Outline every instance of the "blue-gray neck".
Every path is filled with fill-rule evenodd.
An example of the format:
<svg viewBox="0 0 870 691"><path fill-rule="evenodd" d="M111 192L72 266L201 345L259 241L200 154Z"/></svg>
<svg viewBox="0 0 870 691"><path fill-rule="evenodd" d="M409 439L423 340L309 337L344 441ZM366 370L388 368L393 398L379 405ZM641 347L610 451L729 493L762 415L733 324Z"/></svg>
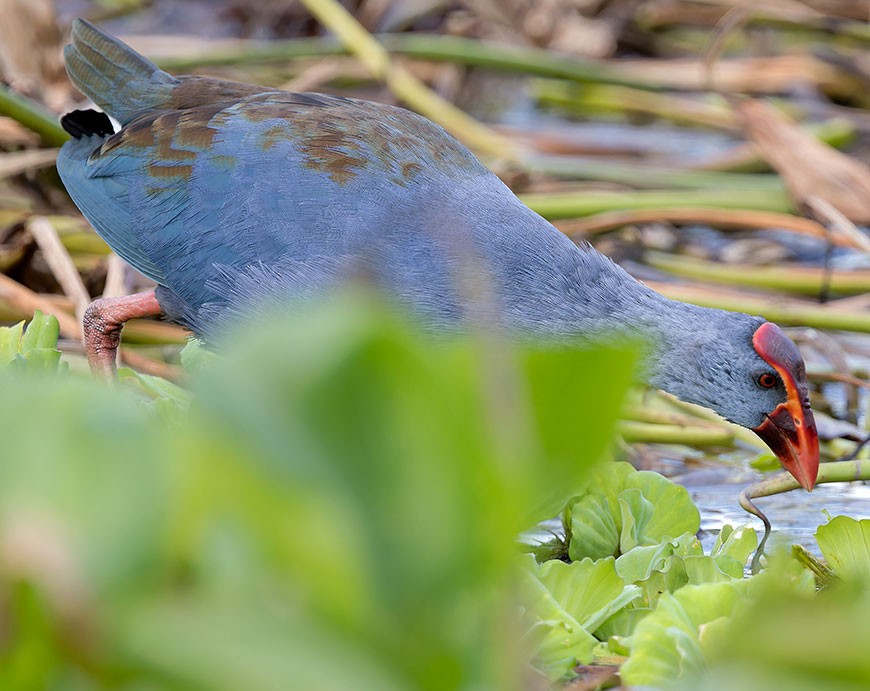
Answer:
<svg viewBox="0 0 870 691"><path fill-rule="evenodd" d="M469 305L468 321L490 320L510 330L527 333L537 338L586 342L628 337L641 340L648 345L642 365L648 382L688 401L712 408L743 425L742 378L761 363L752 347L752 336L763 320L755 317L672 301L646 287L588 244L577 245L513 196L506 197L495 184L490 204L478 185L474 187L475 204L462 204L461 190L454 190L458 203L443 205L438 213L429 208L424 217L437 218L443 246L452 248L451 266L461 267L456 282L464 292L458 303ZM475 209L473 218L453 209Z"/></svg>
<svg viewBox="0 0 870 691"><path fill-rule="evenodd" d="M201 333L235 314L249 314L250 308L315 294L355 275L369 278L437 334L487 323L515 333L561 342L584 342L630 337L645 341L644 375L654 385L688 401L712 408L727 418L749 427L760 424L761 407L747 408L745 401L760 397L751 377L765 364L752 347L752 337L763 319L670 301L651 290L588 245L577 245L524 205L504 185L484 169L466 176L426 169L436 177L405 188L363 185L339 212L300 220L296 215L289 220L290 230L276 223L284 253L269 264L253 260L242 265L212 266L208 278L178 283L179 307L175 310ZM170 292L161 303L171 312Z"/></svg>

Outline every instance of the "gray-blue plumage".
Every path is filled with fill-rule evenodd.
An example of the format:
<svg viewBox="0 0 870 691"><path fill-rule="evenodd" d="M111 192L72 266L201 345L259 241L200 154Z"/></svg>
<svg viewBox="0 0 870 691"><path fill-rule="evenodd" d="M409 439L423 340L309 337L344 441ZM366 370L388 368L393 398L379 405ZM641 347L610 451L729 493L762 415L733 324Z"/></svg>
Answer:
<svg viewBox="0 0 870 691"><path fill-rule="evenodd" d="M486 320L507 329L543 338L588 339L612 332L646 335L651 345L646 367L652 383L751 428L787 397L783 386L763 390L756 384L759 373L771 370L751 345L762 319L672 302L647 288L588 245L578 246L523 204L461 144L435 124L404 109L324 95L290 93L193 77L173 77L88 23L76 22L66 56L69 74L78 87L122 123L122 131L108 136L84 136L64 144L57 165L66 187L83 213L117 253L159 284L158 299L169 316L205 335L225 318L266 299L306 296L362 271L433 330L461 328L470 321Z"/></svg>

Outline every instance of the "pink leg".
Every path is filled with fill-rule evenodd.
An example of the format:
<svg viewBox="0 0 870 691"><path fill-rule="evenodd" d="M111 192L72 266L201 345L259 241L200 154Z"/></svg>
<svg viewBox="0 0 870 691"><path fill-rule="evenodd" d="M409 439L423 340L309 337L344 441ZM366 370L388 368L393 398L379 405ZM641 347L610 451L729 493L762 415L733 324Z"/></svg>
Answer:
<svg viewBox="0 0 870 691"><path fill-rule="evenodd" d="M154 290L121 297L97 299L88 306L83 317L83 337L86 354L92 373L106 379L114 378L116 371L116 356L120 341L123 324L130 319L161 315L163 311L156 298Z"/></svg>

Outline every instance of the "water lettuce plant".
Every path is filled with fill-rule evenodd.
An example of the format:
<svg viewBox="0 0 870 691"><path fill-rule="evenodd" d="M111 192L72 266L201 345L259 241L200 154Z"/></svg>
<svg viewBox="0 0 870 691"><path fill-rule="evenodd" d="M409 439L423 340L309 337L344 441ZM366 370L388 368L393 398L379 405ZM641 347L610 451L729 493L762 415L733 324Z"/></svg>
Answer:
<svg viewBox="0 0 870 691"><path fill-rule="evenodd" d="M686 489L671 482L658 473L635 470L629 463L615 463L595 470L587 479L580 494L567 505L564 518L566 532L569 536L568 553L572 560L624 555L636 547L657 545L667 537L676 538L686 533L695 534L700 526L700 514L690 499Z"/></svg>
<svg viewBox="0 0 870 691"><path fill-rule="evenodd" d="M662 611L660 600L665 599L666 609L680 601L670 595L688 592L686 586L731 582L742 583L745 562L758 543L754 530L724 526L709 554L705 554L696 534L699 528L700 516L685 489L656 473L636 470L627 463L612 463L592 469L579 495L570 501L562 515L567 545L564 556L571 564L554 559L527 566L540 593L529 600L528 609L541 620L532 622L534 627L551 626L547 636L535 638L535 665L551 679L568 674L577 663L590 664L600 657L631 654L625 665L630 677L634 668L648 666L645 627L651 613ZM699 624L682 612L687 628L695 631ZM644 672L637 683L649 684L656 674ZM668 637L655 629L649 640L658 641ZM662 649L653 650L651 658L662 663ZM585 608L577 607L579 593L585 594ZM689 654L685 645L671 655ZM607 574L607 590L602 590L602 574ZM597 594L589 605L588 593ZM558 553L552 546L548 552Z"/></svg>
<svg viewBox="0 0 870 691"><path fill-rule="evenodd" d="M10 372L24 371L29 374L40 373L54 373L60 365L61 352L57 348L59 329L57 318L37 311L25 330L23 321L11 327L0 327L0 369L5 369Z"/></svg>
<svg viewBox="0 0 870 691"><path fill-rule="evenodd" d="M867 687L870 675L862 642L867 638L870 613L870 564L865 537L870 531L870 521L839 516L817 529L816 538L834 577L822 590L813 570L783 551L772 556L770 566L757 576L745 577L742 570L757 541L754 530L724 528L708 556L688 534L677 540L665 539L658 546L636 547L615 560L615 573L620 579L613 586L642 588L639 596L637 591L606 623L584 629L579 636L563 635L561 653L548 638L536 638L538 668L552 679L570 672L565 653L576 654L575 663L587 664L602 660L612 662L616 652L625 655L618 674L625 685L649 688L709 689L719 691L774 688L831 688L852 691ZM585 564L582 575L578 568L574 583L559 582L558 592L572 592L594 586L586 574L599 564L604 569L613 559L609 557L560 565L563 569ZM537 611L549 612L553 610L536 605Z"/></svg>

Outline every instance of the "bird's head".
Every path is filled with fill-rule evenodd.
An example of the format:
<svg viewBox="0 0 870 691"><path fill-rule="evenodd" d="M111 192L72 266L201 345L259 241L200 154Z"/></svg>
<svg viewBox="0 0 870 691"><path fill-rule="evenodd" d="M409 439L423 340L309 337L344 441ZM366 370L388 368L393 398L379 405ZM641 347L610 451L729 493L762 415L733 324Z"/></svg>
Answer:
<svg viewBox="0 0 870 691"><path fill-rule="evenodd" d="M776 325L748 315L695 308L689 320L683 322L678 342L669 339L669 353L660 352L652 383L683 399L712 409L727 419L750 429L760 436L779 459L785 469L808 491L816 484L819 462L819 444L814 418L809 404L805 365L797 347Z"/></svg>
<svg viewBox="0 0 870 691"><path fill-rule="evenodd" d="M776 393L775 407L764 414L764 418L760 424L752 428L767 444L777 456L786 470L807 490L811 490L816 482L819 464L819 440L812 411L810 407L804 362L796 346L775 324L765 322L755 332L752 341L755 352L769 366L757 372L756 383L759 388Z"/></svg>

